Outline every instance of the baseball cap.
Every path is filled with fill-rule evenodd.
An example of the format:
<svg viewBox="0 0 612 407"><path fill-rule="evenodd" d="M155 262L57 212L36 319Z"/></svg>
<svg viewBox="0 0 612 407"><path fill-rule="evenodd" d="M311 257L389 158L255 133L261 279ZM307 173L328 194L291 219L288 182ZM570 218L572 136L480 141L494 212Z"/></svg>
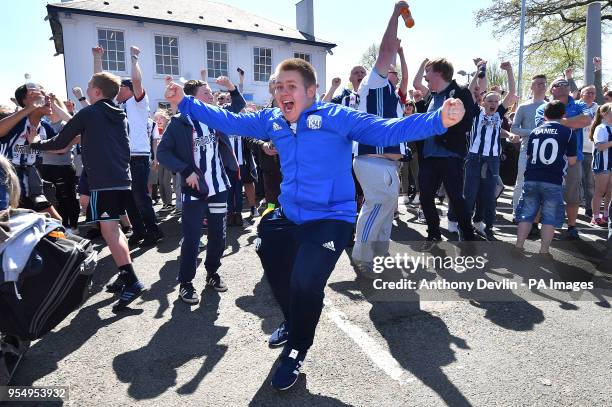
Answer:
<svg viewBox="0 0 612 407"><path fill-rule="evenodd" d="M121 84L121 86L124 86L128 87L133 93L133 87L132 80L130 79L122 79Z"/></svg>

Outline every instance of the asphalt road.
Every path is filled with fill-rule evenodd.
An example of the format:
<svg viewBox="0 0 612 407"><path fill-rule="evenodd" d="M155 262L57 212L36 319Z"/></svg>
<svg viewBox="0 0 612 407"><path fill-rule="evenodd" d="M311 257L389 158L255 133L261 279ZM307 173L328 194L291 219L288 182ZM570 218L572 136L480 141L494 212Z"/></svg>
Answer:
<svg viewBox="0 0 612 407"><path fill-rule="evenodd" d="M326 288L326 304L300 380L291 390L279 394L269 386L270 373L280 351L267 347L267 337L282 320L254 252L255 226L228 229L228 245L220 272L230 288L226 293L203 290L201 303L191 308L178 300L177 275L180 231L176 216L161 219L166 238L157 248L133 251L135 269L150 290L127 311L115 316L109 308L114 298L102 288L115 274L108 250L103 248L94 283L94 294L82 307L48 335L31 345L14 379L13 385L69 386L69 399L63 404L73 406L188 406L270 406L277 405L306 406L437 406L442 405L509 406L612 406L612 358L611 289L594 299L580 298L576 301L554 300L556 294L536 296L532 301L516 298L510 302L487 302L465 295L455 301L427 301L416 296L410 301L387 301L383 298L372 299L363 293L363 279L357 279L347 255L343 254ZM394 240L419 241L425 234L424 225L414 223L415 209L400 205L401 218L394 223ZM555 249L554 260L583 271L591 270L602 283L610 284L612 275L596 272L588 254L567 254ZM512 242L515 228L511 223L507 194L500 201L499 239ZM606 231L589 228L581 218L582 237L597 249ZM203 265L194 282L198 289L204 289Z"/></svg>

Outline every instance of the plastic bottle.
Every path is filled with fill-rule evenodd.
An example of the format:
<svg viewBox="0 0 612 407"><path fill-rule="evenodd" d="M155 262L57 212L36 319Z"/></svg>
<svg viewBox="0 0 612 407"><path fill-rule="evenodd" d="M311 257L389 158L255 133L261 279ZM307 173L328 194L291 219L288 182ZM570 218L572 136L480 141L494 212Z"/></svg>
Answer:
<svg viewBox="0 0 612 407"><path fill-rule="evenodd" d="M31 79L31 75L27 72L24 76L26 80L26 86L27 90L40 91L40 86ZM43 96L41 96L33 103L35 107L41 107L45 104L45 100Z"/></svg>
<svg viewBox="0 0 612 407"><path fill-rule="evenodd" d="M405 22L406 27L408 28L412 28L415 24L414 20L411 14L409 7L405 7L400 9L401 16L402 16Z"/></svg>

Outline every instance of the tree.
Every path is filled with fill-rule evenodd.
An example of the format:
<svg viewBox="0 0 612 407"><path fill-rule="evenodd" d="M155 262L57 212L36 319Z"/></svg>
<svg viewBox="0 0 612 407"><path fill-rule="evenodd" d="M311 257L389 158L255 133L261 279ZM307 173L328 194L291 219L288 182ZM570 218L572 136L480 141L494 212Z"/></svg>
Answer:
<svg viewBox="0 0 612 407"><path fill-rule="evenodd" d="M379 51L379 47L375 44L371 44L363 54L361 58L359 63L366 68L367 71L371 70L374 66L378 57Z"/></svg>
<svg viewBox="0 0 612 407"><path fill-rule="evenodd" d="M374 66L378 57L379 51L379 47L375 44L371 44L362 55L361 60L360 58L359 64L366 68L367 71L370 71ZM398 72L398 77L401 81L401 66L397 63L395 67L396 72Z"/></svg>
<svg viewBox="0 0 612 407"><path fill-rule="evenodd" d="M584 47L586 35L586 18L587 6L598 0L527 0L525 15L525 78L537 73L543 73L552 78L562 75L564 69L570 67L579 68L584 65ZM518 56L518 40L520 31L521 0L496 0L492 5L476 12L476 22L479 26L484 23L493 23L493 35L497 38L508 37L513 38L513 46L510 55ZM606 34L612 24L612 0L600 1L602 8L602 35Z"/></svg>

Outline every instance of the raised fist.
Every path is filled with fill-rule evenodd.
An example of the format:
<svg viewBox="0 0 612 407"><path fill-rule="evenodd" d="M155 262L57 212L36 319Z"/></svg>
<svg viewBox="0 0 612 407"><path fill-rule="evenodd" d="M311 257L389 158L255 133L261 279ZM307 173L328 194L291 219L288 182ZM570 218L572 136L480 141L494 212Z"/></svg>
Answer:
<svg viewBox="0 0 612 407"><path fill-rule="evenodd" d="M597 72L598 71L602 69L602 61L601 57L594 57L593 60L594 68Z"/></svg>
<svg viewBox="0 0 612 407"><path fill-rule="evenodd" d="M450 98L445 101L441 109L442 120L444 128L448 128L453 126L460 122L464 116L465 110L463 103L460 99Z"/></svg>
<svg viewBox="0 0 612 407"><path fill-rule="evenodd" d="M507 71L510 71L512 68L512 66L510 62L506 61L500 64L500 69Z"/></svg>
<svg viewBox="0 0 612 407"><path fill-rule="evenodd" d="M215 81L218 85L228 89L230 89L234 88L233 84L227 76L219 76Z"/></svg>
<svg viewBox="0 0 612 407"><path fill-rule="evenodd" d="M97 46L92 48L92 53L94 57L101 57L104 53L104 49L100 46L99 45Z"/></svg>
<svg viewBox="0 0 612 407"><path fill-rule="evenodd" d="M77 99L79 99L84 96L81 88L77 86L72 88L72 92Z"/></svg>
<svg viewBox="0 0 612 407"><path fill-rule="evenodd" d="M398 16L398 18L400 14L400 10L403 8L409 8L408 3L405 1L397 1L394 8L394 15Z"/></svg>
<svg viewBox="0 0 612 407"><path fill-rule="evenodd" d="M573 68L569 67L570 68L565 69L564 74L566 79L572 79L573 77Z"/></svg>
<svg viewBox="0 0 612 407"><path fill-rule="evenodd" d="M135 56L137 57L140 53L140 52L139 48L135 46L131 46L130 49L130 54L131 56Z"/></svg>
<svg viewBox="0 0 612 407"><path fill-rule="evenodd" d="M338 77L336 77L332 79L332 86L336 88L340 86L341 82L341 79Z"/></svg>
<svg viewBox="0 0 612 407"><path fill-rule="evenodd" d="M166 87L165 94L165 98L171 103L177 105L181 102L184 97L184 92L182 87L174 82L170 82Z"/></svg>

